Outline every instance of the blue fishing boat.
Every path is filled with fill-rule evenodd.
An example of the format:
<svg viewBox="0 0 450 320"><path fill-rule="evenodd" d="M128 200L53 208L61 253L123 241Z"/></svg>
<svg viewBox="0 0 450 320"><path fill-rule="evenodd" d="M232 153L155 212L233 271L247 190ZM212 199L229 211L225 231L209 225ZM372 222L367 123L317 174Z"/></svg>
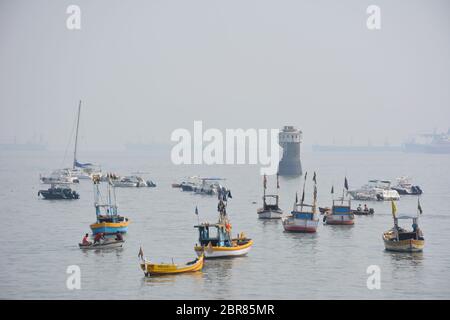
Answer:
<svg viewBox="0 0 450 320"><path fill-rule="evenodd" d="M115 188L112 181L115 179L115 175L109 174L107 176L108 181L107 186L107 199L106 203L100 203L101 195L99 186L100 184L100 175L94 175L92 179L94 183L94 194L95 200L94 204L96 212L96 222L90 225L90 227L94 235L98 233L110 234L125 233L128 231L129 219L118 214L118 208L116 202Z"/></svg>

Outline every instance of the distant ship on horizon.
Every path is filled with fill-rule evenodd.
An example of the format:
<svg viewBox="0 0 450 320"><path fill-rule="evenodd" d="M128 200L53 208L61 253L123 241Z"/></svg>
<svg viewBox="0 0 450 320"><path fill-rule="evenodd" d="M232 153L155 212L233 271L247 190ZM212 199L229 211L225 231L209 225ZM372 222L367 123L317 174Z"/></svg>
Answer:
<svg viewBox="0 0 450 320"><path fill-rule="evenodd" d="M395 152L402 151L402 146L378 145L320 145L316 144L311 146L314 152Z"/></svg>
<svg viewBox="0 0 450 320"><path fill-rule="evenodd" d="M13 141L11 142L3 140L0 144L0 150L3 151L43 151L47 150L47 145L42 142L42 137L38 143L36 139L26 142L17 142L17 139L14 137Z"/></svg>
<svg viewBox="0 0 450 320"><path fill-rule="evenodd" d="M433 133L421 134L411 139L403 144L403 149L405 152L416 153L422 153L445 154L450 154L450 129L445 133Z"/></svg>

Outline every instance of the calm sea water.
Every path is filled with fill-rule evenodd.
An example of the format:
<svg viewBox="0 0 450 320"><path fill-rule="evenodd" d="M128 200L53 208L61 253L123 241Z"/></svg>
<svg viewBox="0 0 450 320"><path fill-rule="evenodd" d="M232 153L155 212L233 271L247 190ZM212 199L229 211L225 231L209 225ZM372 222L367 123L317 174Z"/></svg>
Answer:
<svg viewBox="0 0 450 320"><path fill-rule="evenodd" d="M303 170L317 171L320 206L331 205L330 189L333 183L337 194L342 187L344 175L348 177L351 188L358 187L371 178L393 178L408 174L425 190L420 200L424 211L420 221L426 240L425 251L420 254L401 254L385 252L380 234L392 226L390 203L370 203L377 213L369 217L357 217L354 227L320 225L317 234L292 234L284 232L280 221L262 221L257 219L256 210L261 205L262 181L258 166L173 166L167 153L157 154L123 152L84 153L81 160L99 163L106 169L123 175L140 170L157 183L157 188L117 189L120 212L132 220L123 249L100 252L82 252L77 245L95 219L92 183L84 180L76 188L82 199L74 201L48 201L39 199L36 192L43 187L38 182L39 174L62 166L62 152L1 152L0 157L1 244L0 249L0 298L15 299L290 299L348 298L365 299L439 299L450 298L450 257L448 247L450 240L450 156L395 153L340 154L302 152ZM171 184L189 175L218 176L226 178L233 195L228 208L234 234L243 231L254 240L254 246L248 256L234 259L207 261L203 271L198 273L145 279L139 267L137 255L141 244L147 258L157 262L184 262L195 257L193 247L199 237L193 226L198 221L194 211L198 205L200 220L216 221L216 198L196 195L171 188ZM281 207L288 213L303 180L280 178ZM68 265L78 265L81 269L81 290L67 290ZM367 289L367 268L377 264L381 270L381 290ZM417 198L404 196L398 203L399 213L416 213ZM312 196L312 183L307 186L307 198ZM277 184L272 176L268 184L271 189Z"/></svg>

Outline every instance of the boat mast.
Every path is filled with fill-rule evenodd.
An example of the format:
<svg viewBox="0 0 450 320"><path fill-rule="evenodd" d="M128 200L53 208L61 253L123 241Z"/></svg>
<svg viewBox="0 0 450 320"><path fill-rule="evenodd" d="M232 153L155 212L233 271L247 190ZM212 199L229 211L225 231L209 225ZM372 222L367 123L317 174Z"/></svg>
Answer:
<svg viewBox="0 0 450 320"><path fill-rule="evenodd" d="M76 131L75 142L74 151L73 168L74 170L76 167L76 162L77 148L78 136L79 124L81 108L81 100L79 101L78 112L77 120Z"/></svg>

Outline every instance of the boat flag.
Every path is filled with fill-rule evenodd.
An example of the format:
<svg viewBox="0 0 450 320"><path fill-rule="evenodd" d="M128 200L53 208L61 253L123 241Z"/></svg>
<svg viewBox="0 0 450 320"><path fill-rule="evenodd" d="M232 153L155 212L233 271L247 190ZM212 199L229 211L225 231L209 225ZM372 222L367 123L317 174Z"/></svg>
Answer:
<svg viewBox="0 0 450 320"><path fill-rule="evenodd" d="M138 255L138 259L139 258L143 260L143 255L144 257L143 251L141 245L140 247Z"/></svg>
<svg viewBox="0 0 450 320"><path fill-rule="evenodd" d="M311 179L315 182L313 183L317 183L316 178L316 172L314 171L313 179Z"/></svg>
<svg viewBox="0 0 450 320"><path fill-rule="evenodd" d="M418 199L418 210L421 215L423 213L422 208L420 204L420 199Z"/></svg>
<svg viewBox="0 0 450 320"><path fill-rule="evenodd" d="M392 209L392 214L395 219L396 216L397 208L395 203L392 199L391 203Z"/></svg>
<svg viewBox="0 0 450 320"><path fill-rule="evenodd" d="M264 176L263 181L264 189L268 188L267 187L267 178L265 173Z"/></svg>
<svg viewBox="0 0 450 320"><path fill-rule="evenodd" d="M344 186L347 191L348 191L349 187L348 186L348 182L346 176L345 179Z"/></svg>
<svg viewBox="0 0 450 320"><path fill-rule="evenodd" d="M278 171L276 175L277 179L277 189L279 189L280 188L279 183L279 175Z"/></svg>
<svg viewBox="0 0 450 320"><path fill-rule="evenodd" d="M295 203L298 203L298 194L296 191L296 194Z"/></svg>
<svg viewBox="0 0 450 320"><path fill-rule="evenodd" d="M334 186L332 186L331 190L331 194L334 194Z"/></svg>
<svg viewBox="0 0 450 320"><path fill-rule="evenodd" d="M198 211L198 207L196 206L195 210L195 214L198 215L199 214Z"/></svg>

